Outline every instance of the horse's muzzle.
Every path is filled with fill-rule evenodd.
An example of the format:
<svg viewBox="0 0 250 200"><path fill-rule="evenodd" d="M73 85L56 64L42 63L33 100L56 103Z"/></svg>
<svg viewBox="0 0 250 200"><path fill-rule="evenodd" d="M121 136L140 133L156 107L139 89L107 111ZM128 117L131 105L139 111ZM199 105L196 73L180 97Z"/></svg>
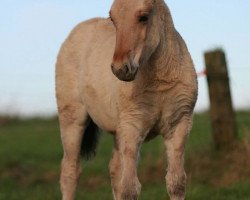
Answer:
<svg viewBox="0 0 250 200"><path fill-rule="evenodd" d="M115 68L113 64L112 63L111 68L113 73L119 80L129 82L133 81L135 79L138 69L138 67L133 67L128 64L124 64L121 68L117 69Z"/></svg>

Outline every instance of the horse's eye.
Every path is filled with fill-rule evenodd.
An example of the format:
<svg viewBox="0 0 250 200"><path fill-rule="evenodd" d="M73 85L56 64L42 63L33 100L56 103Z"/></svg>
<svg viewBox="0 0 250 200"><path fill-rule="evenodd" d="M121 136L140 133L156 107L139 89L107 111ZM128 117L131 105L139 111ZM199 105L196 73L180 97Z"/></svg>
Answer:
<svg viewBox="0 0 250 200"><path fill-rule="evenodd" d="M149 18L148 15L144 15L139 17L139 22L144 23L146 23L147 22Z"/></svg>

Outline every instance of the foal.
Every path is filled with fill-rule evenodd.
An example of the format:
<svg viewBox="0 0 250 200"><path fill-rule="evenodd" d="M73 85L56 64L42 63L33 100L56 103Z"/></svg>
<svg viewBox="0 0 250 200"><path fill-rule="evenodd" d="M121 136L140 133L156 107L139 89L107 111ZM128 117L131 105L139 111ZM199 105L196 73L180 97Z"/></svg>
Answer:
<svg viewBox="0 0 250 200"><path fill-rule="evenodd" d="M109 166L114 200L138 200L141 186L137 176L137 163L139 151L143 142L161 134L166 146L168 162L168 168L166 178L167 187L171 200L183 200L185 196L186 175L184 169L184 151L186 139L191 127L193 110L197 96L197 84L196 75L191 58L184 41L175 29L169 10L163 0L114 0L110 13L110 18L106 19L97 18L89 20L78 25L63 44L58 57L56 68L56 92L62 141L64 150L60 183L64 200L73 200L80 172L80 152L86 158L90 158L95 152L97 139L96 126L113 134L114 138L114 145L112 158Z"/></svg>

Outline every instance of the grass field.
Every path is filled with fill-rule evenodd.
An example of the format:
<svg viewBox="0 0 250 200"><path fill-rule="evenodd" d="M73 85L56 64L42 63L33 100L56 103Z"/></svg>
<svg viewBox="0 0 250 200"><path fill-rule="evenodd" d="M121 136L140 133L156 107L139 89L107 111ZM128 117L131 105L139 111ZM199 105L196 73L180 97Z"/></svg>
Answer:
<svg viewBox="0 0 250 200"><path fill-rule="evenodd" d="M58 127L58 123L56 119L37 119L23 120L13 119L4 121L0 127L0 200L55 200L61 198L59 187L59 174L60 160L62 156L62 149ZM195 115L193 128L188 142L186 154L186 166L188 174L188 181L187 200L250 200L250 150L248 140L250 136L250 112L238 112L237 117L239 132L239 137L241 142L238 148L228 153L216 153L213 149L212 141L210 130L209 118L207 114L201 114ZM83 173L80 181L76 199L97 200L112 200L110 182L108 172L108 163L111 156L112 142L112 137L107 134L102 134L96 158L87 163L83 163ZM168 199L164 180L166 164L166 160L164 156L164 148L160 137L143 145L139 169L139 176L143 186L140 200L164 200Z"/></svg>

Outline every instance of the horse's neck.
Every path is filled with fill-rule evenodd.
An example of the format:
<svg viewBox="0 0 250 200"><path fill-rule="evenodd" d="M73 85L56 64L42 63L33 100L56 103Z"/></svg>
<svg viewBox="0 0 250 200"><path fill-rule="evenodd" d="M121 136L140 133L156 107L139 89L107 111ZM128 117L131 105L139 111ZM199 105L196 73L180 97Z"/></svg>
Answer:
<svg viewBox="0 0 250 200"><path fill-rule="evenodd" d="M174 27L174 26L170 12L168 8L165 4L159 6L160 18L159 26L164 27L160 30L162 30L161 35L161 40L159 45L156 51L149 61L150 69L155 70L154 75L156 79L163 80L171 81L170 79L176 78L178 76L180 67L179 68L180 63L179 52L179 45L177 35L177 33Z"/></svg>

